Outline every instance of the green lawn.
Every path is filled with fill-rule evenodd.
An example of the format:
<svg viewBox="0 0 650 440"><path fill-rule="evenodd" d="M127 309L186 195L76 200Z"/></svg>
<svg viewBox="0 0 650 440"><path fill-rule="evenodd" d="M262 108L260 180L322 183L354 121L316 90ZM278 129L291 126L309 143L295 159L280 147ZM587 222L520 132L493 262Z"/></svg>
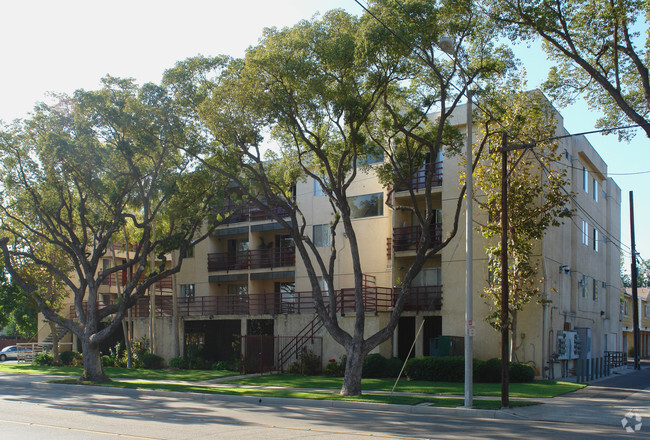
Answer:
<svg viewBox="0 0 650 440"><path fill-rule="evenodd" d="M120 381L102 383L101 386L124 388L159 390L181 392L188 392L221 395L237 395L263 398L268 397L293 398L320 400L333 400L410 405L416 405L429 402L432 406L449 407L463 406L464 402L462 398L451 398L431 396L419 396L380 394L367 394L360 396L341 396L334 392L314 391L302 391L287 389L263 389L214 387L195 385L189 385L162 383L151 383ZM491 399L489 400L474 400L474 409L498 409L501 405L500 400ZM526 406L538 404L536 402L528 401L524 402L511 401L511 406ZM60 383L79 383L69 379L54 381ZM98 385L89 383L83 383L89 385Z"/></svg>
<svg viewBox="0 0 650 440"><path fill-rule="evenodd" d="M122 378L149 380L155 381L160 380L197 381L209 380L229 376L238 375L235 372L223 370L160 370L132 369L109 367L105 367L105 373L111 378L124 379ZM37 366L30 364L2 364L0 367L0 372L34 374L44 374L74 376L81 376L82 371L82 367Z"/></svg>
<svg viewBox="0 0 650 440"><path fill-rule="evenodd" d="M226 382L231 384L272 386L302 388L333 389L340 389L342 384L342 378L336 378L316 376L304 376L287 374L250 377ZM553 397L583 388L586 385L557 381L539 381L531 383L510 383L510 397L540 398ZM443 382L409 381L401 379L394 391L429 394L446 395L464 395L464 383ZM362 390L391 391L394 384L394 379L362 379ZM475 383L473 388L475 396L501 396L501 383Z"/></svg>

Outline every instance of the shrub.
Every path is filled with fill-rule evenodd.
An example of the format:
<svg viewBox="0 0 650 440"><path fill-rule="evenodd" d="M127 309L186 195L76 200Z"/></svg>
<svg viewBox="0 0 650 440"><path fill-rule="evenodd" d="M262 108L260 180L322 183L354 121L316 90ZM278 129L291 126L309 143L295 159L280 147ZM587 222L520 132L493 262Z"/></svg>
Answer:
<svg viewBox="0 0 650 440"><path fill-rule="evenodd" d="M317 375L321 373L321 362L320 357L305 348L304 347L299 356L299 359L290 365L287 372L294 374L311 375Z"/></svg>
<svg viewBox="0 0 650 440"><path fill-rule="evenodd" d="M103 367L110 367L114 366L114 359L112 358L108 355L103 355L101 358L102 363Z"/></svg>
<svg viewBox="0 0 650 440"><path fill-rule="evenodd" d="M345 372L345 365L344 361L338 362L334 359L330 359L328 363L325 367L323 373L325 376L332 377L343 377Z"/></svg>
<svg viewBox="0 0 650 440"><path fill-rule="evenodd" d="M83 357L81 353L73 351L63 351L59 356L60 363L64 366L81 366L83 363Z"/></svg>
<svg viewBox="0 0 650 440"><path fill-rule="evenodd" d="M144 369L162 369L164 365L164 361L162 357L152 353L146 353L141 358Z"/></svg>
<svg viewBox="0 0 650 440"><path fill-rule="evenodd" d="M391 378L397 378L402 368L403 363L401 359L397 358L391 358L386 360L386 371L385 376Z"/></svg>
<svg viewBox="0 0 650 440"><path fill-rule="evenodd" d="M380 378L385 377L386 358L385 358L379 354L375 353L366 356L363 362L362 371L362 377L367 378Z"/></svg>
<svg viewBox="0 0 650 440"><path fill-rule="evenodd" d="M406 365L405 370L407 377L411 380L442 381L447 382L464 382L464 358L461 356L451 356L449 357L421 357L409 359Z"/></svg>
<svg viewBox="0 0 650 440"><path fill-rule="evenodd" d="M172 368L181 369L186 369L188 368L188 364L185 358L184 358L180 356L172 358L171 358L169 362L169 366Z"/></svg>
<svg viewBox="0 0 650 440"><path fill-rule="evenodd" d="M521 363L510 363L509 370L509 378L510 382L517 383L533 382L535 376L533 368L529 365Z"/></svg>
<svg viewBox="0 0 650 440"><path fill-rule="evenodd" d="M493 358L483 363L481 367L475 369L474 377L477 382L491 382L496 383L501 382L501 359ZM510 362L509 367L509 381L513 383L532 382L534 379L534 371L532 367L526 364L514 362Z"/></svg>
<svg viewBox="0 0 650 440"><path fill-rule="evenodd" d="M39 353L34 357L34 361L32 362L36 365L43 366L51 366L54 364L54 360L52 355L48 353Z"/></svg>

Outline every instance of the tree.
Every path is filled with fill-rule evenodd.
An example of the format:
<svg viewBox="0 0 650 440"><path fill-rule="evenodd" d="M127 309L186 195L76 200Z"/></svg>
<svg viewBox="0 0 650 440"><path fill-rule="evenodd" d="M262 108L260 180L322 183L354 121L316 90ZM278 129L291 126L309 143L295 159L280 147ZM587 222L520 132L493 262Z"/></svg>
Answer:
<svg viewBox="0 0 650 440"><path fill-rule="evenodd" d="M23 293L15 283L7 278L4 268L4 264L0 263L0 329L3 329L6 334L19 338L26 339L32 338L37 332L37 321L38 309L35 302L28 296Z"/></svg>
<svg viewBox="0 0 650 440"><path fill-rule="evenodd" d="M208 177L207 173L180 152L179 147L192 141L185 136L185 125L178 116L174 102L161 88L150 83L138 88L131 80L105 77L102 90L94 91L79 90L72 96L59 96L54 105L39 104L31 119L14 123L0 132L0 166L5 188L0 199L0 247L6 269L19 287L35 301L46 319L64 327L76 335L82 345L84 365L82 379L94 381L107 380L100 358L99 344L120 326L128 310L156 283L178 271L182 263L185 250L208 235L215 224L221 201L218 196L221 182ZM114 304L101 305L98 290L103 281L124 272L130 275ZM110 255L112 243L121 243L126 231L130 250L119 264L100 270L103 257ZM56 296L72 298L76 317L59 312ZM171 265L166 262L166 254L180 248L181 256ZM99 326L101 321L108 321L104 329ZM206 217L212 220L204 227Z"/></svg>
<svg viewBox="0 0 650 440"><path fill-rule="evenodd" d="M648 12L646 3L634 0L559 0L544 2L533 0L495 0L488 2L490 15L501 23L506 34L513 40L530 40L538 37L543 40L545 50L557 64L550 72L544 89L564 105L574 101L577 96L584 95L590 107L602 111L603 117L598 120L598 127L608 128L630 123L641 125L647 136L650 136L650 86L648 69L650 41L647 28L643 26ZM628 138L632 136L632 131L619 132L619 137Z"/></svg>
<svg viewBox="0 0 650 440"><path fill-rule="evenodd" d="M539 270L538 259L540 243L549 227L559 226L563 218L573 215L566 207L570 194L564 189L568 182L565 168L554 166L561 158L557 141L536 141L551 138L557 124L552 107L539 92L510 93L499 101L503 104L498 107L491 106L490 114L485 114L482 123L484 127L481 142L488 146L489 154L483 156L476 169L475 178L478 204L487 214L485 223L477 228L488 241L487 248L489 280L482 294L492 312L484 319L498 331L508 325L511 337L511 361L517 361L517 314L535 298L539 304L545 301L540 295L540 286L544 280ZM496 239L501 235L501 153L497 151L501 145L501 135L504 131L519 143L537 142L533 148L509 152L508 161L509 176L508 181L508 257L509 301L508 306L510 322L501 323L501 241Z"/></svg>
<svg viewBox="0 0 650 440"><path fill-rule="evenodd" d="M642 261L637 263L637 287L650 287L650 261ZM624 272L630 268L623 265L623 260L621 266L622 268L621 273L621 277L622 283L624 287L628 288L632 287L632 280L630 274Z"/></svg>
<svg viewBox="0 0 650 440"><path fill-rule="evenodd" d="M482 80L499 74L511 67L509 53L497 51L495 58L485 55L493 52L486 29L463 1L446 4L424 1L412 1L399 6L389 2L373 2L373 12L397 31L390 32L369 13L359 19L337 10L286 29L267 29L259 45L249 49L244 59L184 62L168 78L172 90L192 90L193 98L188 100L199 111L188 111L189 115L197 114L214 140L210 149L202 152L208 164L215 158L219 164L230 163L231 167L212 166L214 170L236 182L244 197L257 207L266 211L291 234L309 277L317 314L334 340L345 347L347 355L346 371L341 395L356 395L361 393L361 369L365 355L392 335L405 304L411 283L427 259L447 244L455 234L462 196L459 200L454 228L441 245L434 245L430 227L435 215L431 194L435 171L432 167L426 169L425 206L401 207L415 210L423 231L414 263L407 271L386 327L371 335L365 335L364 297L359 249L347 191L363 168L364 159L375 152L383 153L389 162L381 170L385 184L409 182L426 160L444 149L455 148L461 136L448 120L460 100L465 86L458 91L452 88L453 81L462 71L472 80ZM303 176L308 176L320 184L334 213L330 225L330 254L322 257L305 231L306 221L290 189ZM342 228L352 258L356 312L354 330L348 333L339 325L333 284L335 262L340 250L336 240ZM449 58L437 49L436 43L442 35L455 35L458 56ZM268 131L279 142L279 151L263 153L263 134ZM198 87L176 84L178 77L183 81L201 78ZM319 274L326 280L329 291L323 294L318 279ZM437 119L432 121L428 115L433 109L441 110ZM277 207L289 214L289 220L277 214ZM208 65L210 75L193 71L198 66L199 72ZM201 81L208 76L213 78L208 87ZM415 190L409 186L411 197L415 200ZM190 69L182 75L178 69Z"/></svg>

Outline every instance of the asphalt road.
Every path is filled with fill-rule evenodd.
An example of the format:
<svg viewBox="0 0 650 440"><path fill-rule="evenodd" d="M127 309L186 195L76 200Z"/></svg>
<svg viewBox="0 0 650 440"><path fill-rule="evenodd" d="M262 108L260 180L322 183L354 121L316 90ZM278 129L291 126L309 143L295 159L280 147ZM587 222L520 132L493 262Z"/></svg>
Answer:
<svg viewBox="0 0 650 440"><path fill-rule="evenodd" d="M301 439L305 438L344 439L392 438L397 439L517 439L524 437L535 439L579 439L650 438L650 430L644 428L641 432L629 434L621 426L565 421L540 421L517 414L510 415L500 412L481 412L453 409L422 408L422 413L409 413L403 406L337 403L283 399L263 399L248 397L214 396L39 383L43 376L0 375L0 386L3 396L0 400L0 437L11 439L100 439L113 438L136 439ZM502 417L508 416L516 419L491 418L498 413Z"/></svg>

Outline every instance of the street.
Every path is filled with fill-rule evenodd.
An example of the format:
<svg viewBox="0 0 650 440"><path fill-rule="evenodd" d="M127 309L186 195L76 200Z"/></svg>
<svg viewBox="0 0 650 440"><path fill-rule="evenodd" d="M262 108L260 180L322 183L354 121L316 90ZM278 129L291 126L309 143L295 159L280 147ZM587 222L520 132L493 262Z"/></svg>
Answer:
<svg viewBox="0 0 650 440"><path fill-rule="evenodd" d="M423 413L408 413L406 407L338 402L309 401L293 399L274 399L230 396L217 396L39 383L45 379L41 376L2 374L0 378L3 397L0 401L0 427L2 437L12 439L103 439L112 437L150 439L190 439L195 440L212 438L243 439L285 439L310 438L365 439L370 437L408 439L502 439L527 437L532 439L543 438L601 439L622 438L648 438L650 422L640 432L628 433L620 426L589 423L583 420L576 423L522 419L535 414L535 409L526 408L528 415L500 413L499 417L511 417L519 419L499 419L488 416L494 413L441 408L422 408Z"/></svg>

